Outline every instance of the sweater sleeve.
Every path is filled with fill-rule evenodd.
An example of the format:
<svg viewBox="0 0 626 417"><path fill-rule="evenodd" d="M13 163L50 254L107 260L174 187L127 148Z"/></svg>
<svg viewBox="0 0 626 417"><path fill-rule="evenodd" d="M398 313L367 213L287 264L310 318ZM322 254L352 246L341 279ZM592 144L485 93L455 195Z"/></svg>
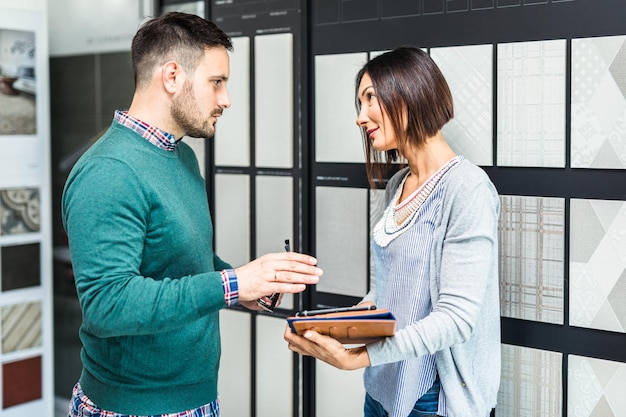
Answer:
<svg viewBox="0 0 626 417"><path fill-rule="evenodd" d="M431 295L433 299L433 311L425 318L398 331L395 336L367 345L368 354L372 365L393 362L436 352L467 341L471 336L480 314L487 287L492 280L498 278L493 276L494 248L497 244L497 221L499 213L499 201L496 190L485 175L480 181L462 179L448 189L442 209L442 219L436 230L431 262Z"/></svg>
<svg viewBox="0 0 626 417"><path fill-rule="evenodd" d="M88 162L80 167L79 172L71 175L65 188L62 205L63 222L67 232L78 295L83 313L83 324L92 333L100 337L151 334L174 329L185 325L203 316L217 311L225 305L220 273L209 268L202 272L188 275L157 277L144 276L140 273L145 247L145 240L148 233L154 233L149 227L151 201L139 179L127 165L115 160L96 157L97 163ZM154 261L162 264L165 271L175 260L170 248L164 247L152 255ZM207 255L212 259L213 255L207 251Z"/></svg>

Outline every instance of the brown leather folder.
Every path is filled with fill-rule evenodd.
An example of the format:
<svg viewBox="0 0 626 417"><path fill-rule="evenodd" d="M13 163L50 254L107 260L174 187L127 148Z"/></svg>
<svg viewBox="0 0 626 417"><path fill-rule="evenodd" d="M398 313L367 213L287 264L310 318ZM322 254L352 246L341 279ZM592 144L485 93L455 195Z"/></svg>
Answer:
<svg viewBox="0 0 626 417"><path fill-rule="evenodd" d="M396 320L392 313L385 309L377 309L373 310L322 314L311 316L294 316L286 318L292 331L299 335L303 335L306 330L313 330L319 333L332 337L345 344L363 344L371 342L384 337L391 336L395 333Z"/></svg>

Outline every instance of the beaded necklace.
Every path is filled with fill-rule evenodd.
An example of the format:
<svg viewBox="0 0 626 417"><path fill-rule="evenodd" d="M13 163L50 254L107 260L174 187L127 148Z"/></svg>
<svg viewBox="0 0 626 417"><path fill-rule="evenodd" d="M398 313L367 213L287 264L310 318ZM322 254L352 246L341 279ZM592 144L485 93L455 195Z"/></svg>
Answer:
<svg viewBox="0 0 626 417"><path fill-rule="evenodd" d="M393 219L397 225L401 225L408 219L411 214L415 213L431 193L436 186L443 175L460 160L459 156L455 156L440 168L404 201L394 205L393 208ZM407 174L398 188L394 197L394 201L397 202L401 196L404 185L408 176Z"/></svg>
<svg viewBox="0 0 626 417"><path fill-rule="evenodd" d="M415 214L430 195L446 172L459 162L465 158L459 155L453 158L449 161L436 172L420 187L414 192L404 201L398 204L395 203L399 200L407 176L406 175L397 188L394 198L394 203L388 206L385 210L381 218L374 228L373 233L374 240L380 247L385 247L399 235L409 228L416 218Z"/></svg>

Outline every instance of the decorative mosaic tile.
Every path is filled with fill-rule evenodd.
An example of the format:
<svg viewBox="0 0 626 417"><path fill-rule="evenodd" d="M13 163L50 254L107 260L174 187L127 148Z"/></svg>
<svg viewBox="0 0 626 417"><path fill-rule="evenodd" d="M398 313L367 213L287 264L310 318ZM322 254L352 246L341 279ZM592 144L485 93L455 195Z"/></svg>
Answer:
<svg viewBox="0 0 626 417"><path fill-rule="evenodd" d="M497 79L497 137L498 143L497 164L503 166L565 167L565 122L566 44L565 40L552 40L501 44L498 45Z"/></svg>
<svg viewBox="0 0 626 417"><path fill-rule="evenodd" d="M4 189L0 190L0 235L9 235L36 232L40 231L40 205L39 190L34 188L18 188L14 189Z"/></svg>
<svg viewBox="0 0 626 417"><path fill-rule="evenodd" d="M591 200L571 199L570 264L570 325L626 333L626 256L626 201Z"/></svg>
<svg viewBox="0 0 626 417"><path fill-rule="evenodd" d="M40 285L40 243L4 247L0 247L0 268L1 290L6 291L15 289L31 287Z"/></svg>
<svg viewBox="0 0 626 417"><path fill-rule="evenodd" d="M35 302L33 303L26 303L2 307L1 313L2 353L7 353L42 345L41 302Z"/></svg>
<svg viewBox="0 0 626 417"><path fill-rule="evenodd" d="M42 398L42 358L39 356L31 358L3 364L2 369L2 403L3 409L5 409Z"/></svg>
<svg viewBox="0 0 626 417"><path fill-rule="evenodd" d="M462 154L477 165L489 166L493 165L492 161L493 121L492 97L493 85L493 45L475 45L467 46L436 48L431 49L430 54L439 67L446 78L453 96L454 106L454 118L444 126L443 131L444 136L456 153Z"/></svg>
<svg viewBox="0 0 626 417"><path fill-rule="evenodd" d="M626 169L626 76L626 36L604 37L576 39L572 40L572 57L571 106L572 112L571 121L571 166L577 168Z"/></svg>
<svg viewBox="0 0 626 417"><path fill-rule="evenodd" d="M626 364L617 362L572 355L568 355L568 417L617 417L626 416L626 400L624 396L624 387L626 387Z"/></svg>
<svg viewBox="0 0 626 417"><path fill-rule="evenodd" d="M502 344L502 364L501 381L496 412L497 417L562 417L562 353Z"/></svg>
<svg viewBox="0 0 626 417"><path fill-rule="evenodd" d="M557 198L510 196L501 196L501 210L499 225L501 312L502 316L520 319L562 324L564 319L564 200Z"/></svg>

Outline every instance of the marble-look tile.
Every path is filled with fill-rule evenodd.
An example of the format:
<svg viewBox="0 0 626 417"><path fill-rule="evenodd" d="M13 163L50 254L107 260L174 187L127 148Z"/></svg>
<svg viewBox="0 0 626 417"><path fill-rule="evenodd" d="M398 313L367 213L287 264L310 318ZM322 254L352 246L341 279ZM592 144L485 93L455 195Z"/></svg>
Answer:
<svg viewBox="0 0 626 417"><path fill-rule="evenodd" d="M510 196L501 196L501 212L499 222L501 316L520 319L562 324L564 319L564 224L565 220L564 207L564 200L559 198Z"/></svg>
<svg viewBox="0 0 626 417"><path fill-rule="evenodd" d="M562 353L502 344L502 364L501 381L496 412L497 417L560 417L562 413Z"/></svg>
<svg viewBox="0 0 626 417"><path fill-rule="evenodd" d="M37 232L40 230L40 202L39 189L33 188L16 188L12 189L0 189L0 235L10 235Z"/></svg>
<svg viewBox="0 0 626 417"><path fill-rule="evenodd" d="M501 166L557 167L565 167L565 120L566 44L565 40L526 42L498 44L497 79L497 164Z"/></svg>
<svg viewBox="0 0 626 417"><path fill-rule="evenodd" d="M454 106L454 118L443 127L444 136L456 153L462 154L468 159L478 165L487 166L493 165L492 159L493 151L493 126L493 45L473 45L467 46L432 48L430 54L441 70L447 81L453 96Z"/></svg>
<svg viewBox="0 0 626 417"><path fill-rule="evenodd" d="M570 264L570 325L626 333L626 328L626 253L626 201L591 200L571 199Z"/></svg>
<svg viewBox="0 0 626 417"><path fill-rule="evenodd" d="M571 124L571 166L577 168L624 169L626 165L626 76L626 36L613 36L609 37L572 39Z"/></svg>
<svg viewBox="0 0 626 417"><path fill-rule="evenodd" d="M1 317L2 353L7 353L34 347L42 344L41 302L34 302L32 303L25 303L1 307Z"/></svg>
<svg viewBox="0 0 626 417"><path fill-rule="evenodd" d="M623 393L626 385L626 364L617 362L573 355L568 355L568 417L617 417L626 416L626 398Z"/></svg>

